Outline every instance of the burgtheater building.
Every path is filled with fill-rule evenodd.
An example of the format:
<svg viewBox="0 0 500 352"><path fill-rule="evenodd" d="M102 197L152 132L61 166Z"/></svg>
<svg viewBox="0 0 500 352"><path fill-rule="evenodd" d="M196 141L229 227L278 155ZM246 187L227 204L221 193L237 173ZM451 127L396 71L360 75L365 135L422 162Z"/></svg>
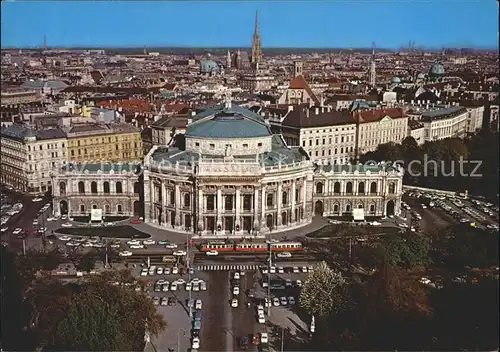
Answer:
<svg viewBox="0 0 500 352"><path fill-rule="evenodd" d="M362 165L315 165L302 147L288 147L282 136L271 132L269 121L262 116L227 101L224 105L195 114L188 123L185 135L176 138L175 144L168 146L154 146L144 159L144 218L146 222L171 230L186 231L200 235L244 235L290 230L310 223L314 215L336 216L351 215L361 212L367 216L383 216L399 213L402 190L402 169L385 164Z"/></svg>

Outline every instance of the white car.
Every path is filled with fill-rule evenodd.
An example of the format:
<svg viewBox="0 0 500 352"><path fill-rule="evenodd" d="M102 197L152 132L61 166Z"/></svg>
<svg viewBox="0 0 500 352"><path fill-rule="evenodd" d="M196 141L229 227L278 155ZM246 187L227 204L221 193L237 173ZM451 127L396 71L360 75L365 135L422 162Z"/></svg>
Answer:
<svg viewBox="0 0 500 352"><path fill-rule="evenodd" d="M163 275L164 271L165 270L161 267L158 267L156 270L156 274L159 275Z"/></svg>
<svg viewBox="0 0 500 352"><path fill-rule="evenodd" d="M205 282L203 281L200 282L200 287L201 291L205 291L207 290L207 286Z"/></svg>
<svg viewBox="0 0 500 352"><path fill-rule="evenodd" d="M67 223L69 222L61 224L62 227L72 227L72 223Z"/></svg>
<svg viewBox="0 0 500 352"><path fill-rule="evenodd" d="M60 235L59 240L64 241L70 241L71 239L71 237L69 236L61 236Z"/></svg>
<svg viewBox="0 0 500 352"><path fill-rule="evenodd" d="M200 339L198 337L194 337L192 340L191 349L199 349L200 347Z"/></svg>
<svg viewBox="0 0 500 352"><path fill-rule="evenodd" d="M81 245L84 247L93 247L93 243L89 242L85 242Z"/></svg>
<svg viewBox="0 0 500 352"><path fill-rule="evenodd" d="M202 309L203 303L202 305L202 300L198 299L197 298L195 305L195 309L200 310Z"/></svg>
<svg viewBox="0 0 500 352"><path fill-rule="evenodd" d="M233 276L234 279L240 279L240 275L239 272L235 272Z"/></svg>
<svg viewBox="0 0 500 352"><path fill-rule="evenodd" d="M277 257L282 258L289 258L293 255L289 252L281 252L277 254Z"/></svg>
<svg viewBox="0 0 500 352"><path fill-rule="evenodd" d="M135 244L128 246L132 249L143 249L145 248L144 245L140 244Z"/></svg>
<svg viewBox="0 0 500 352"><path fill-rule="evenodd" d="M209 256L217 256L218 254L218 252L216 250L213 250L206 252L206 255Z"/></svg>
<svg viewBox="0 0 500 352"><path fill-rule="evenodd" d="M66 241L66 246L72 247L76 247L80 246L80 243L78 242L68 241L67 243Z"/></svg>
<svg viewBox="0 0 500 352"><path fill-rule="evenodd" d="M141 270L140 276L147 276L148 274L148 269L145 268Z"/></svg>
<svg viewBox="0 0 500 352"><path fill-rule="evenodd" d="M145 245L155 245L156 243L156 241L152 240L144 240L143 243Z"/></svg>
<svg viewBox="0 0 500 352"><path fill-rule="evenodd" d="M278 298L276 297L274 297L273 300L273 306L277 307L280 306L280 302Z"/></svg>
<svg viewBox="0 0 500 352"><path fill-rule="evenodd" d="M258 315L263 315L264 313L264 307L262 305L258 305L257 307L257 311ZM266 299L267 301L267 296Z"/></svg>
<svg viewBox="0 0 500 352"><path fill-rule="evenodd" d="M293 273L299 273L300 272L298 267L293 267Z"/></svg>
<svg viewBox="0 0 500 352"><path fill-rule="evenodd" d="M261 344L267 344L269 342L268 338L268 334L266 333L261 333Z"/></svg>
<svg viewBox="0 0 500 352"><path fill-rule="evenodd" d="M170 291L177 291L177 282L172 282L170 286Z"/></svg>
<svg viewBox="0 0 500 352"><path fill-rule="evenodd" d="M172 274L178 274L179 272L179 271L178 267L173 267L172 270Z"/></svg>
<svg viewBox="0 0 500 352"><path fill-rule="evenodd" d="M187 282L185 287L186 291L191 291L192 287L192 283L191 282Z"/></svg>
<svg viewBox="0 0 500 352"><path fill-rule="evenodd" d="M239 287L235 286L234 288L233 286L233 295L239 295L240 292Z"/></svg>
<svg viewBox="0 0 500 352"><path fill-rule="evenodd" d="M237 308L238 306L238 300L235 298L234 297L231 301L231 305L233 308Z"/></svg>
<svg viewBox="0 0 500 352"><path fill-rule="evenodd" d="M380 222L374 221L369 224L373 226L378 226L382 225Z"/></svg>
<svg viewBox="0 0 500 352"><path fill-rule="evenodd" d="M56 220L52 217L48 217L46 220L50 222L53 221L54 221Z"/></svg>
<svg viewBox="0 0 500 352"><path fill-rule="evenodd" d="M265 316L262 314L258 316L258 322L261 324L265 324Z"/></svg>
<svg viewBox="0 0 500 352"><path fill-rule="evenodd" d="M18 235L19 234L23 231L22 228L16 228L13 232L14 235Z"/></svg>
<svg viewBox="0 0 500 352"><path fill-rule="evenodd" d="M109 246L112 248L120 248L120 243L113 243Z"/></svg>
<svg viewBox="0 0 500 352"><path fill-rule="evenodd" d="M164 248L169 249L176 249L178 247L177 244L171 243L164 246L166 247Z"/></svg>
<svg viewBox="0 0 500 352"><path fill-rule="evenodd" d="M193 291L197 292L200 291L200 283L198 282L194 282L193 285Z"/></svg>
<svg viewBox="0 0 500 352"><path fill-rule="evenodd" d="M278 269L278 273L280 274L284 274L284 268L283 267L279 267Z"/></svg>
<svg viewBox="0 0 500 352"><path fill-rule="evenodd" d="M1 229L2 234L3 233L7 231L8 229L8 227L4 227L2 228Z"/></svg>
<svg viewBox="0 0 500 352"><path fill-rule="evenodd" d="M42 198L35 198L31 201L35 202L39 202L43 200Z"/></svg>
<svg viewBox="0 0 500 352"><path fill-rule="evenodd" d="M186 251L180 250L176 251L175 252L174 250L173 255L178 256L185 256L187 254Z"/></svg>
<svg viewBox="0 0 500 352"><path fill-rule="evenodd" d="M132 256L132 252L130 251L123 251L119 253L119 256L124 257Z"/></svg>
<svg viewBox="0 0 500 352"><path fill-rule="evenodd" d="M125 243L128 245L140 245L140 241L138 240L130 240Z"/></svg>

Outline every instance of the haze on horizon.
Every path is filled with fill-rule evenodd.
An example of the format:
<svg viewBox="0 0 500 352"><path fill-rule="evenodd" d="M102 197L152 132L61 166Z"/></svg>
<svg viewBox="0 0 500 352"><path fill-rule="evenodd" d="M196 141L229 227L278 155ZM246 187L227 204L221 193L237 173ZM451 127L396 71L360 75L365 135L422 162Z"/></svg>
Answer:
<svg viewBox="0 0 500 352"><path fill-rule="evenodd" d="M368 48L374 41L379 48L396 49L414 40L416 46L435 49L443 47L498 48L498 7L495 1L459 2L436 1L432 2L407 2L397 0L390 2L346 2L342 1L320 2L212 2L72 2L2 2L2 13L1 34L2 48L42 47L45 35L48 47L208 47L250 47L254 28L255 12L259 12L259 28L264 48Z"/></svg>

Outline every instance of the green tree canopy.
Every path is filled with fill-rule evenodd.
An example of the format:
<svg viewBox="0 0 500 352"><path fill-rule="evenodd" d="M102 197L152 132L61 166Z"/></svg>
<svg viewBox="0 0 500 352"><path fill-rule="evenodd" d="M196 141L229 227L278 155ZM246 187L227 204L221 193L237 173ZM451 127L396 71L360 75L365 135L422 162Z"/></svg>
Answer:
<svg viewBox="0 0 500 352"><path fill-rule="evenodd" d="M305 309L310 315L318 318L322 318L326 317L333 312L339 312L345 309L347 303L346 294L346 282L341 273L331 269L326 262L320 262L314 266L312 272L309 273L302 288L299 300L301 307Z"/></svg>
<svg viewBox="0 0 500 352"><path fill-rule="evenodd" d="M391 234L384 236L381 244L386 260L393 266L409 269L419 266L426 266L429 261L429 240L420 234L408 231L406 234Z"/></svg>

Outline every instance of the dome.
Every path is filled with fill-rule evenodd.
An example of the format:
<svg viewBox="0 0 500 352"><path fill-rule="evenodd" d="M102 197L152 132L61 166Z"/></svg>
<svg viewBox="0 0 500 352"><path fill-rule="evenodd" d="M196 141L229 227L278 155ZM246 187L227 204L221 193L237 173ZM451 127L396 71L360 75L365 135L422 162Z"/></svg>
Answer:
<svg viewBox="0 0 500 352"><path fill-rule="evenodd" d="M200 65L200 71L203 73L210 73L214 71L218 71L219 70L219 66L215 61L211 60L204 60L206 61L202 61Z"/></svg>
<svg viewBox="0 0 500 352"><path fill-rule="evenodd" d="M391 83L401 83L401 79L398 77L396 76L391 79Z"/></svg>
<svg viewBox="0 0 500 352"><path fill-rule="evenodd" d="M417 79L425 79L425 74L421 73L420 72L417 76Z"/></svg>
<svg viewBox="0 0 500 352"><path fill-rule="evenodd" d="M432 65L429 72L429 75L434 76L442 76L446 73L442 64L437 63L433 65Z"/></svg>

